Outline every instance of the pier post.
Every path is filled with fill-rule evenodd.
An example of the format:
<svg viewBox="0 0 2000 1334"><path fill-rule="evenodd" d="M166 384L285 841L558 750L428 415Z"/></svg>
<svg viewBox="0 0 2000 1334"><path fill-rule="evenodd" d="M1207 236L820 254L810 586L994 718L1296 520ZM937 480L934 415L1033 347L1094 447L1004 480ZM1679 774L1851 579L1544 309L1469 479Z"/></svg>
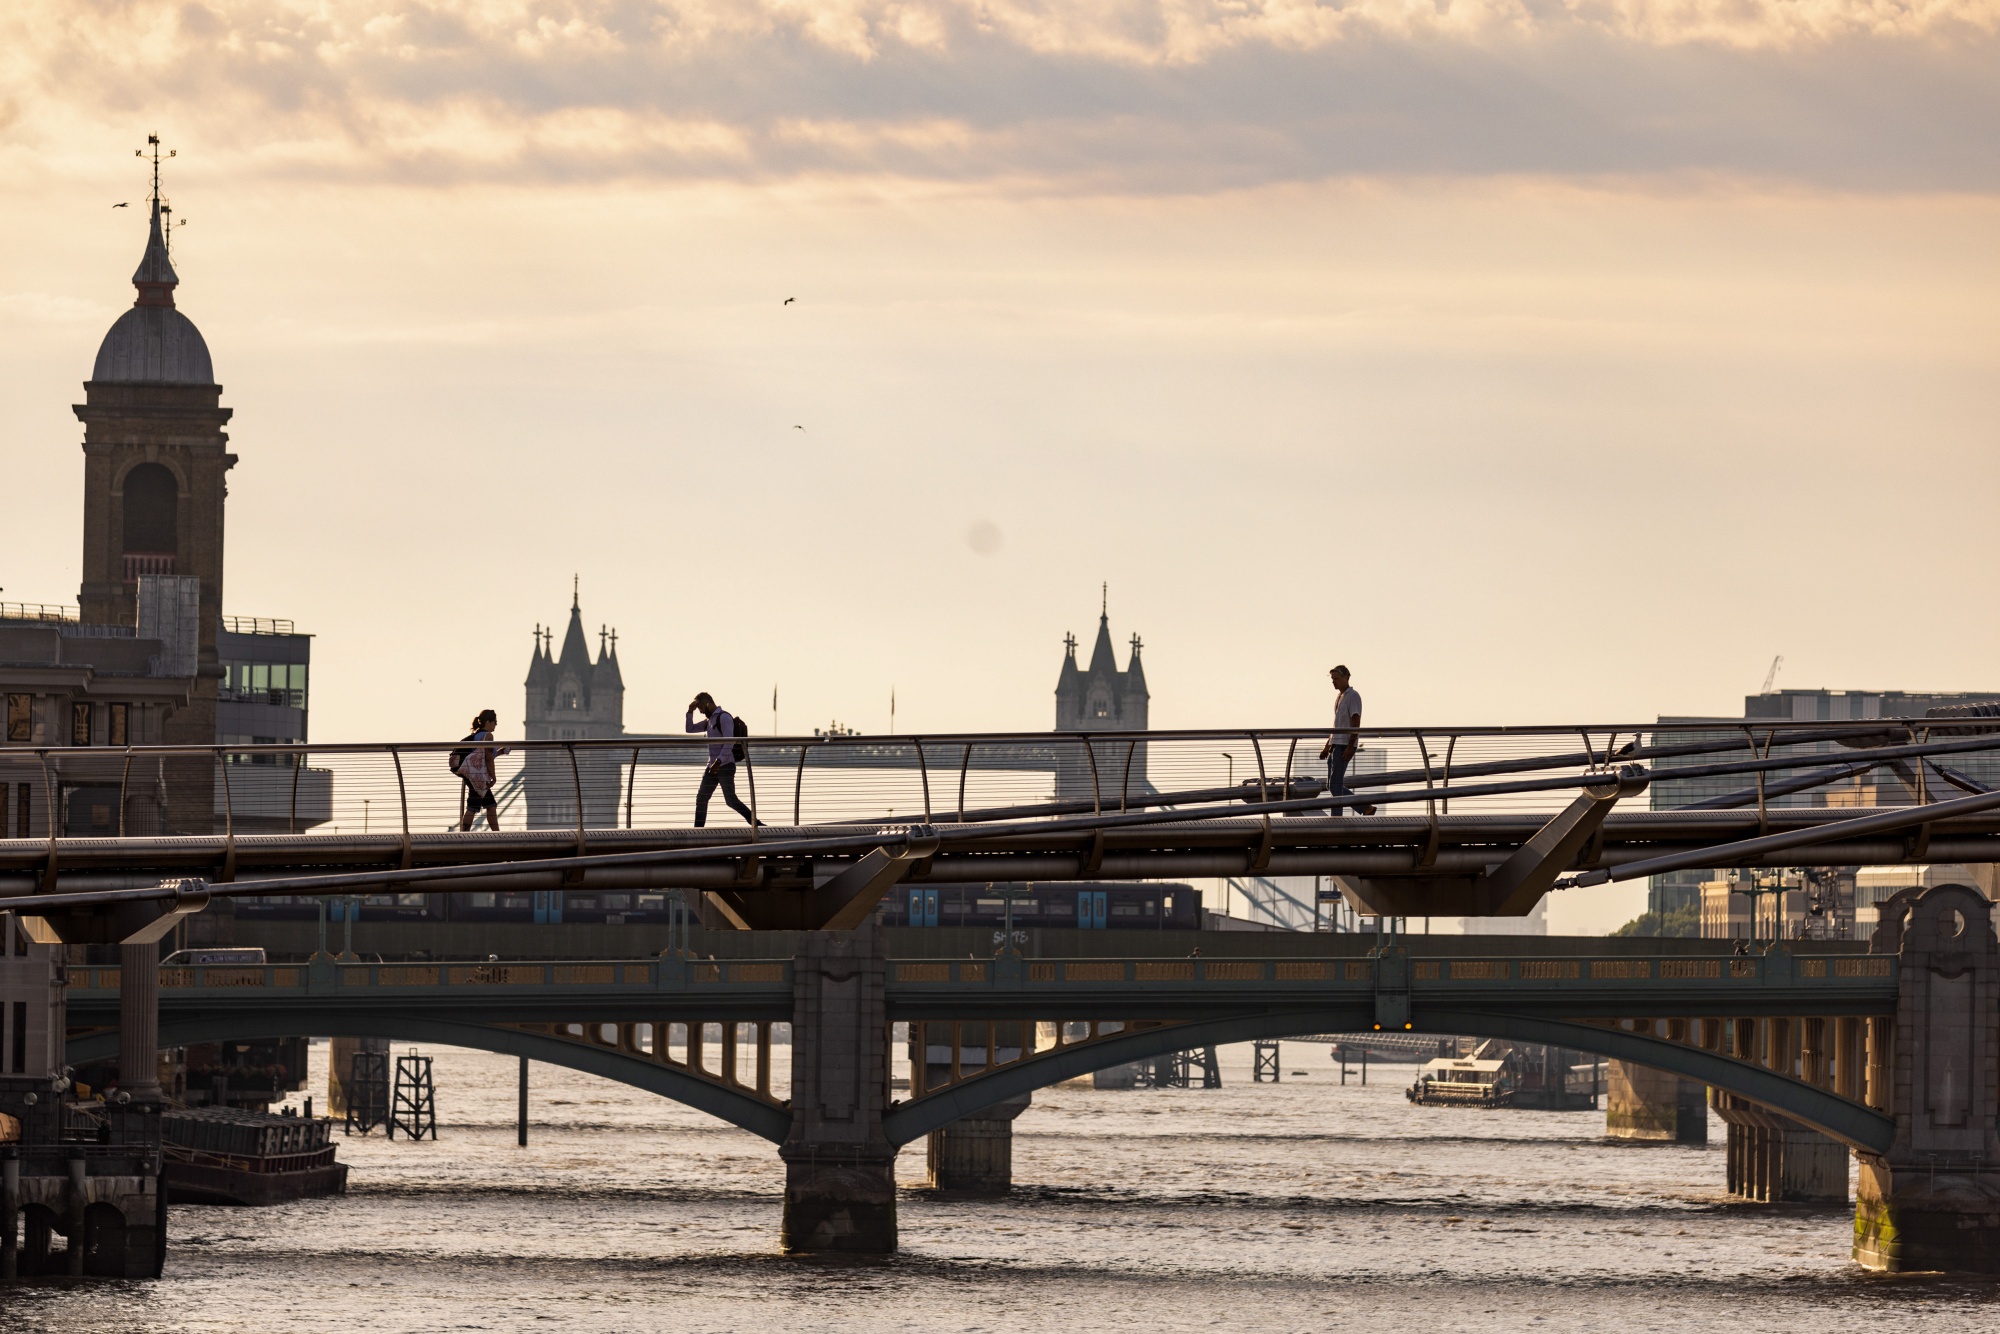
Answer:
<svg viewBox="0 0 2000 1334"><path fill-rule="evenodd" d="M889 1045L885 1003L886 951L881 935L871 923L853 931L807 932L794 962L794 1012L792 1036L792 1127L779 1152L786 1166L781 1245L785 1253L892 1253L897 1247L895 1156L881 1125L886 1099Z"/></svg>
<svg viewBox="0 0 2000 1334"><path fill-rule="evenodd" d="M156 1103L163 1097L158 1078L158 1048L159 948L157 940L141 944L120 945L120 1022L119 1089L137 1102Z"/></svg>
<svg viewBox="0 0 2000 1334"><path fill-rule="evenodd" d="M1642 1142L1705 1145L1708 1139L1707 1101L1704 1086L1652 1068L1618 1060L1609 1061L1605 1088L1606 1134L1612 1139Z"/></svg>
<svg viewBox="0 0 2000 1334"><path fill-rule="evenodd" d="M1897 1011L1891 1023L1871 1024L1867 1102L1895 1118L1895 1137L1887 1154L1859 1153L1853 1257L1867 1268L1895 1272L1942 1271L2000 1276L2000 1144L1994 1122L2000 1110L2000 945L1995 942L1991 901L1964 884L1901 892L1882 905L1873 950L1899 955Z"/></svg>
<svg viewBox="0 0 2000 1334"><path fill-rule="evenodd" d="M84 1273L86 1246L86 1213L88 1202L87 1163L80 1148L71 1149L67 1163L68 1187L64 1200L64 1228L68 1243L65 1258L67 1276L80 1278Z"/></svg>
<svg viewBox="0 0 2000 1334"><path fill-rule="evenodd" d="M19 1154L15 1144L0 1145L0 1283L11 1283L19 1277L18 1237L21 1199Z"/></svg>

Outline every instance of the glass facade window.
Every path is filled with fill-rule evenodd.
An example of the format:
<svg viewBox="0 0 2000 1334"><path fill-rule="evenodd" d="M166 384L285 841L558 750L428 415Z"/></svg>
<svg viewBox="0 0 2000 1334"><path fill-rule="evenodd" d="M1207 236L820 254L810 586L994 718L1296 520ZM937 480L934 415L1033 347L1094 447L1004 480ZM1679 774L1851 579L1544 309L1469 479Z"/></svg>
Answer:
<svg viewBox="0 0 2000 1334"><path fill-rule="evenodd" d="M236 701L280 704L296 708L305 708L308 689L308 665L301 663L266 663L246 661L223 661L223 678L219 688L222 698Z"/></svg>
<svg viewBox="0 0 2000 1334"><path fill-rule="evenodd" d="M129 721L129 705L125 703L113 703L108 706L107 744L115 746L124 746L130 744Z"/></svg>
<svg viewBox="0 0 2000 1334"><path fill-rule="evenodd" d="M74 746L89 746L92 742L92 735L94 706L87 702L74 702L71 707L71 727L70 744Z"/></svg>
<svg viewBox="0 0 2000 1334"><path fill-rule="evenodd" d="M11 693L6 696L6 716L7 738L9 742L29 743L33 741L32 695L24 693Z"/></svg>

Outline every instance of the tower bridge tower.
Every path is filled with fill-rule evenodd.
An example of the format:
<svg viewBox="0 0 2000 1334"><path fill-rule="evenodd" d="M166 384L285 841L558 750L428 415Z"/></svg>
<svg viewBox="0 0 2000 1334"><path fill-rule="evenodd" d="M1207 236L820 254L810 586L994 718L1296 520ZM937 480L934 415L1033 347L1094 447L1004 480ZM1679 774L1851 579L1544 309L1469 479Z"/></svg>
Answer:
<svg viewBox="0 0 2000 1334"><path fill-rule="evenodd" d="M568 741L613 738L623 736L623 680L617 659L615 630L601 627L598 654L593 661L582 621L578 593L574 584L572 610L559 653L554 650L554 631L536 627L534 650L525 684L525 738L534 741ZM620 760L614 751L585 749L577 752L577 770L573 777L567 757L557 750L543 749L528 752L524 780L529 828L572 827L577 823L576 799L580 787L586 827L608 827L618 823Z"/></svg>
<svg viewBox="0 0 2000 1334"><path fill-rule="evenodd" d="M1100 733L1143 732L1148 728L1149 697L1141 659L1142 642L1136 633L1131 639L1127 666L1120 671L1109 626L1107 584L1098 629L1087 669L1078 667L1075 635L1065 635L1065 654L1056 689L1055 731ZM1147 790L1145 743L1092 741L1090 749L1095 758L1097 792L1107 804L1114 804L1122 787L1136 793ZM1058 762L1056 799L1085 799L1093 793L1092 761L1078 748L1077 758Z"/></svg>

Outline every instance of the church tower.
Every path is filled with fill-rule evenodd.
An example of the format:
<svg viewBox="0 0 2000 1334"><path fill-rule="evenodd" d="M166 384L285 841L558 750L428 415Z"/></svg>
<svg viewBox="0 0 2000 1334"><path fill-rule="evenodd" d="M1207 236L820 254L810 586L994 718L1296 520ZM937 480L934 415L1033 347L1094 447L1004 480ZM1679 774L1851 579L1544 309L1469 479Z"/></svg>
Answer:
<svg viewBox="0 0 2000 1334"><path fill-rule="evenodd" d="M137 300L109 330L98 351L84 402L73 409L84 426L85 511L80 614L84 623L141 627L142 636L186 641L169 673L194 676L187 705L168 718L161 739L168 743L212 744L216 738L217 644L223 587L225 473L237 462L223 429L233 413L222 406L206 343L195 326L175 305L176 276L169 255L170 211L160 193L158 140L154 137L149 237L133 281ZM152 605L141 616L141 579Z"/></svg>

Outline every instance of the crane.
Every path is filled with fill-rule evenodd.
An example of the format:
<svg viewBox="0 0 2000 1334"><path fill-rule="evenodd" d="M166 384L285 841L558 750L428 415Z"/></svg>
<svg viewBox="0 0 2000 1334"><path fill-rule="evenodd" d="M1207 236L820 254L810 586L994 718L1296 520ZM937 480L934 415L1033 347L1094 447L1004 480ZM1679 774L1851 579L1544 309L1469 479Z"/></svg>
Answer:
<svg viewBox="0 0 2000 1334"><path fill-rule="evenodd" d="M1783 661L1782 655L1775 655L1759 694L1770 694Z"/></svg>

